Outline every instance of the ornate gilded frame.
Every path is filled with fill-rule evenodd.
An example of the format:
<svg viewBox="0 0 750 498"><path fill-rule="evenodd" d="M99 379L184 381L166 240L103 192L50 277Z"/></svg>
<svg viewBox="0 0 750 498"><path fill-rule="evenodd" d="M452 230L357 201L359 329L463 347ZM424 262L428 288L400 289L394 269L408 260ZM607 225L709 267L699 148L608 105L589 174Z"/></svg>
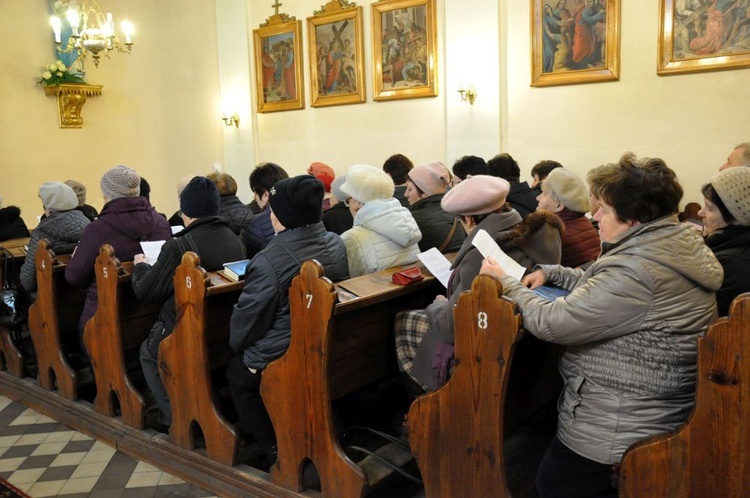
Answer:
<svg viewBox="0 0 750 498"><path fill-rule="evenodd" d="M605 18L603 25L603 47L600 51L601 59L597 59L593 66L586 60L586 56L578 56L580 60L575 63L573 58L575 34L578 24L584 33L584 24L579 24L579 15L589 0L567 0L561 9L557 8L561 2L556 0L531 0L531 38L532 46L531 57L532 75L531 86L537 87L610 81L619 79L620 53L620 0L593 0L599 11L604 10ZM555 44L552 50L552 60L545 56L545 41ZM559 33L554 33L547 23L549 18ZM596 36L602 36L596 23L592 29ZM553 17L545 16L545 7L549 7ZM568 4L573 4L574 12L567 10ZM545 27L547 31L548 38L545 38Z"/></svg>
<svg viewBox="0 0 750 498"><path fill-rule="evenodd" d="M302 67L302 23L287 15L277 13L253 31L255 56L257 112L270 112L301 109L305 108L304 93L304 81ZM288 82L289 77L293 77L294 87ZM290 52L292 56L291 65L288 59ZM269 72L270 67L274 68L273 72ZM275 65L269 67L270 62ZM263 56L269 55L270 59ZM280 69L277 63L281 63ZM268 80L273 77L273 81Z"/></svg>
<svg viewBox="0 0 750 498"><path fill-rule="evenodd" d="M750 66L750 35L737 39L740 51L736 51L737 47L727 44L734 39L733 35L738 35L732 26L726 26L726 22L739 21L733 16L722 13L714 6L704 4L693 11L689 10L676 13L675 0L660 0L660 27L658 53L657 74L662 75L741 68ZM689 36L705 25L708 18L717 15L716 23L721 23L721 45L718 50L710 51L712 40L708 37ZM704 54L693 52L692 43L702 44L703 48L697 48L698 52L709 52ZM725 52L720 49L726 47Z"/></svg>
<svg viewBox="0 0 750 498"><path fill-rule="evenodd" d="M307 18L308 25L311 101L312 107L365 103L363 10L348 0L331 0L312 16Z"/></svg>
<svg viewBox="0 0 750 498"><path fill-rule="evenodd" d="M436 19L436 0L384 0L372 4L374 92L374 100L379 101L414 98L433 97L438 96L438 75ZM383 30L400 29L400 24L404 25L401 31L406 41L403 47L394 47L393 53L402 60L395 65L391 63L391 50L390 46L392 33L387 33L386 47L390 50L386 55L383 51L384 41ZM417 30L407 29L406 21L415 22Z"/></svg>

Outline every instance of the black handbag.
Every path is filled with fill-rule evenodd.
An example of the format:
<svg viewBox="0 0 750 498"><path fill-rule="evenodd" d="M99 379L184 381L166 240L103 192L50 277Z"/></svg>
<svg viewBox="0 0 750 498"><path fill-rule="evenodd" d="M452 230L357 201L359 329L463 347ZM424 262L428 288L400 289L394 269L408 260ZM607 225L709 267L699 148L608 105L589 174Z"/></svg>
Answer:
<svg viewBox="0 0 750 498"><path fill-rule="evenodd" d="M15 257L6 249L1 247L3 254L3 260L4 264L3 271L3 285L0 291L0 326L4 326L10 328L17 326L25 321L25 313L24 307L21 302L17 285L13 280L13 275L15 267Z"/></svg>

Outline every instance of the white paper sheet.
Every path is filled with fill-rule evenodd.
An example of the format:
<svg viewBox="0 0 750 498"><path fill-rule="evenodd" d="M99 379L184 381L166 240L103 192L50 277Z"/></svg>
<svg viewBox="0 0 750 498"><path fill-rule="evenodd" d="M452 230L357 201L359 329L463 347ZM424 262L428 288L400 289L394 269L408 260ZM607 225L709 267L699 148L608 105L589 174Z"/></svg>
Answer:
<svg viewBox="0 0 750 498"><path fill-rule="evenodd" d="M183 230L184 230L185 227L181 225L176 225L178 226L171 226L171 230L173 235L178 233Z"/></svg>
<svg viewBox="0 0 750 498"><path fill-rule="evenodd" d="M156 262L161 251L162 246L167 241L141 241L140 244L144 254L147 258L147 262L152 265Z"/></svg>
<svg viewBox="0 0 750 498"><path fill-rule="evenodd" d="M471 244L476 247L485 258L492 258L499 264L508 275L520 281L525 272L525 268L519 264L505 253L502 250L487 232L480 228L478 232L474 237Z"/></svg>
<svg viewBox="0 0 750 498"><path fill-rule="evenodd" d="M447 288L448 282L451 272L451 263L438 249L433 247L429 250L418 255L419 259L432 274L436 278Z"/></svg>

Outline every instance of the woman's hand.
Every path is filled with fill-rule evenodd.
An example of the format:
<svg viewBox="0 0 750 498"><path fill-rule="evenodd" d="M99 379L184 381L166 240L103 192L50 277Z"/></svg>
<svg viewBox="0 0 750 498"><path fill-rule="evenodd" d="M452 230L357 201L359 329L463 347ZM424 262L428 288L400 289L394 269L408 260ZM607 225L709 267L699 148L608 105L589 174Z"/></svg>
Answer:
<svg viewBox="0 0 750 498"><path fill-rule="evenodd" d="M447 302L448 300L446 296L442 295L437 295L434 300L433 302L435 303L440 302Z"/></svg>
<svg viewBox="0 0 750 498"><path fill-rule="evenodd" d="M500 278L507 275L503 269L494 259L490 258L485 258L482 263L480 274L488 274Z"/></svg>
<svg viewBox="0 0 750 498"><path fill-rule="evenodd" d="M543 285L546 283L546 279L542 270L539 269L527 275L522 278L521 283L531 289L534 289Z"/></svg>
<svg viewBox="0 0 750 498"><path fill-rule="evenodd" d="M148 258L144 255L146 254L139 253L134 256L134 260L133 261L134 265L136 265L140 263L148 263Z"/></svg>

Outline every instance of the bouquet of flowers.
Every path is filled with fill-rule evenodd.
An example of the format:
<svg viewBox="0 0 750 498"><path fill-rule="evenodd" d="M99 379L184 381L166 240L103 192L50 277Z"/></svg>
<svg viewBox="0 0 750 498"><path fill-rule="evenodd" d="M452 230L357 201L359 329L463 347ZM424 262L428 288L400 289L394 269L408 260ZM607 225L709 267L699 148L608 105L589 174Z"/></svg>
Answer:
<svg viewBox="0 0 750 498"><path fill-rule="evenodd" d="M57 60L56 62L45 67L41 79L37 82L43 86L52 86L64 83L86 83L83 73L73 71L60 60Z"/></svg>

